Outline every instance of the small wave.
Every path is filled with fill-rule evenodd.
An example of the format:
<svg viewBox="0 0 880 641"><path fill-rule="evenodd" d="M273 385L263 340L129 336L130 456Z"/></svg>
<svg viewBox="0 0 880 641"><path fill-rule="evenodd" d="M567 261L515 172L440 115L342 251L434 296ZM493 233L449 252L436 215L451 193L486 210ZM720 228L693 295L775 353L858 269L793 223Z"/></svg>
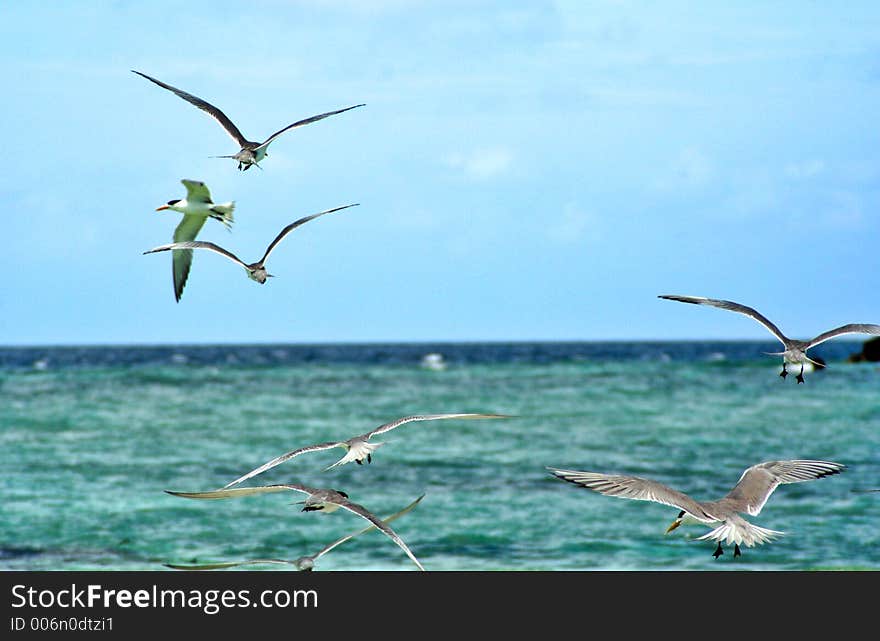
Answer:
<svg viewBox="0 0 880 641"><path fill-rule="evenodd" d="M420 362L421 367L433 370L442 370L446 369L447 365L442 354L434 351L423 356Z"/></svg>

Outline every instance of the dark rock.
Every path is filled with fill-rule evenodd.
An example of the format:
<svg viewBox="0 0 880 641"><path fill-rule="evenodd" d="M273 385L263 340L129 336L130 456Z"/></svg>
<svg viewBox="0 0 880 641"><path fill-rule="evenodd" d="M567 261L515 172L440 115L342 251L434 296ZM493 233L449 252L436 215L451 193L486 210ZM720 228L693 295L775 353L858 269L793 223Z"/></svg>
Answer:
<svg viewBox="0 0 880 641"><path fill-rule="evenodd" d="M876 362L880 361L880 337L867 340L863 344L862 351L860 352L851 354L848 358L848 362L861 362L865 361L872 362Z"/></svg>

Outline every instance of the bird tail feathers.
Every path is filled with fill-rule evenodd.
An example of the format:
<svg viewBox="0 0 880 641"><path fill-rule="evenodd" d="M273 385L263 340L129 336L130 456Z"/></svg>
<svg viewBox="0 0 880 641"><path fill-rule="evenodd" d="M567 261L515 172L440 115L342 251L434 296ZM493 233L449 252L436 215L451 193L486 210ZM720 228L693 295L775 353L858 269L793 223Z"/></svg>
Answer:
<svg viewBox="0 0 880 641"><path fill-rule="evenodd" d="M762 528L742 519L724 521L720 526L697 538L696 540L712 540L728 544L734 543L738 545L743 544L749 547L768 542L779 536L783 536L784 532Z"/></svg>

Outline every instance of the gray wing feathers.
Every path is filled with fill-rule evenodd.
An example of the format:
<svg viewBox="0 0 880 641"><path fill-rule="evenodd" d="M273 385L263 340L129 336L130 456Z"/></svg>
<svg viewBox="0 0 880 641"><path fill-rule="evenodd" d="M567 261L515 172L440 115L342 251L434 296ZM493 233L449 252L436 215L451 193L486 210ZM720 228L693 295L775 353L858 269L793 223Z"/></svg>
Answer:
<svg viewBox="0 0 880 641"><path fill-rule="evenodd" d="M661 295L659 298L694 304L708 305L735 312L751 317L762 324L782 342L785 343L789 340L779 329L776 325L753 308L730 301L723 300L689 296L667 295Z"/></svg>
<svg viewBox="0 0 880 641"><path fill-rule="evenodd" d="M384 433L392 430L406 423L424 421L450 419L465 419L488 418L509 418L505 415L491 414L463 413L454 413L450 414L440 414L418 415L403 417L382 425L363 435L364 438L369 438L375 435Z"/></svg>
<svg viewBox="0 0 880 641"><path fill-rule="evenodd" d="M345 445L339 442L325 442L327 443L318 444L304 447L288 452L269 461L224 486L224 490L240 483L299 455L304 453L329 449Z"/></svg>
<svg viewBox="0 0 880 641"><path fill-rule="evenodd" d="M343 537L326 546L312 558L316 560L336 547L347 541L360 535L371 531L377 529L376 525L370 525L360 530ZM383 519L383 523L387 524L406 514L416 507L425 495L423 494L403 509Z"/></svg>
<svg viewBox="0 0 880 641"><path fill-rule="evenodd" d="M872 324L849 324L830 330L819 335L808 342L808 348L816 345L841 335L855 333L873 335L880 335L880 325Z"/></svg>
<svg viewBox="0 0 880 641"><path fill-rule="evenodd" d="M783 461L770 461L758 464L745 470L736 486L724 497L734 503L735 509L755 516L759 514L769 497L780 484L793 483L813 480L842 472L845 466L838 463L815 460L787 460Z"/></svg>
<svg viewBox="0 0 880 641"><path fill-rule="evenodd" d="M259 145L256 149L267 147L273 140L288 130L315 122L330 116L338 114L359 107L364 106L364 104L359 104L353 106L313 116L293 123L276 132L267 138L264 142Z"/></svg>
<svg viewBox="0 0 880 641"><path fill-rule="evenodd" d="M242 147L247 146L249 142L241 133L232 121L219 109L200 98L158 80L140 72L132 70L132 72L137 74L165 89L174 93L179 97L189 102L207 113L218 122L231 137Z"/></svg>
<svg viewBox="0 0 880 641"><path fill-rule="evenodd" d="M401 538L386 524L380 520L362 506L345 499L341 499L334 501L341 507L371 522L374 526L380 530L395 542L420 569L424 571L425 569Z"/></svg>
<svg viewBox="0 0 880 641"><path fill-rule="evenodd" d="M318 217L344 209L351 207L358 206L358 203L338 207L313 214L299 219L285 226L272 242L268 246L261 260L259 261L261 265L265 263L271 253L274 249L286 235L298 227Z"/></svg>
<svg viewBox="0 0 880 641"><path fill-rule="evenodd" d="M167 493L185 498L200 499L219 499L236 498L244 496L279 492L292 490L308 494L312 494L319 490L298 484L279 484L275 485L261 486L257 487L222 489L203 492L180 492L165 490Z"/></svg>
<svg viewBox="0 0 880 641"><path fill-rule="evenodd" d="M697 519L708 522L715 521L715 517L705 511L699 503L685 494L658 482L634 476L612 475L580 471L546 468L560 479L582 486L605 495L629 499L650 501L676 507L687 512Z"/></svg>
<svg viewBox="0 0 880 641"><path fill-rule="evenodd" d="M170 250L179 251L189 251L191 255L192 249L205 249L213 251L230 259L243 267L247 268L249 266L229 251L211 242L205 241L188 241L186 242L177 242L159 246L143 253L153 253Z"/></svg>

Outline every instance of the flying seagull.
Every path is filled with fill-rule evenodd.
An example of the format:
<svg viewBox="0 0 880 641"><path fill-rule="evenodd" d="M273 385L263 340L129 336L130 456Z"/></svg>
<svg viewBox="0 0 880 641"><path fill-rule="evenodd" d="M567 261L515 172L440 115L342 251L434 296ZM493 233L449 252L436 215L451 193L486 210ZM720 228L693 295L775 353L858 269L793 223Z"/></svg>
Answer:
<svg viewBox="0 0 880 641"><path fill-rule="evenodd" d="M182 570L205 570L226 569L243 565L258 564L292 565L301 571L312 571L318 559L338 546L360 535L376 529L376 525L371 525L345 536L324 547L315 554L302 556L294 560L274 559L254 559L243 561L226 562L210 564L188 565L164 564L169 568ZM416 507L420 501L424 498L424 494L403 509L390 516L383 519L383 523L387 524L406 514Z"/></svg>
<svg viewBox="0 0 880 641"><path fill-rule="evenodd" d="M265 283L268 278L274 275L268 274L265 268L265 263L272 251L285 236L296 228L318 217L357 205L351 204L327 210L301 218L286 226L281 231L269 245L261 259L249 264L244 262L231 252L211 242L197 241L176 242L156 247L142 253L147 254L171 250L176 253L181 250L192 253L192 249L208 249L224 256L244 267L249 278L261 284Z"/></svg>
<svg viewBox="0 0 880 641"><path fill-rule="evenodd" d="M740 512L756 517L778 485L812 480L839 473L846 467L842 464L818 460L784 460L763 462L746 469L733 489L724 497L718 500L705 502L697 501L685 494L653 480L630 476L547 468L556 477L606 495L636 500L645 500L680 508L680 513L666 531L668 533L683 524L721 524L696 540L716 540L718 544L713 555L716 559L723 554L722 541L735 544L734 557L742 555L739 546L742 543L749 547L767 542L785 533L759 527L740 517Z"/></svg>
<svg viewBox="0 0 880 641"><path fill-rule="evenodd" d="M207 113L216 120L241 148L236 154L217 157L224 158L231 158L237 161L239 170L248 170L252 164L259 167L259 162L268 155L267 148L278 136L291 129L312 123L320 120L365 105L360 104L316 115L293 123L274 133L262 142L250 141L245 138L236 126L220 109L197 97L133 69L132 72L172 92Z"/></svg>
<svg viewBox="0 0 880 641"><path fill-rule="evenodd" d="M354 461L361 466L364 460L371 464L372 453L385 442L369 442L373 436L387 432L407 423L423 421L450 419L475 419L510 418L506 415L470 413L446 414L418 415L403 417L382 425L370 431L343 441L333 441L302 447L279 456L265 463L226 485L224 489L234 486L303 453L325 450L340 447L346 450L346 454L335 463L327 467L324 471Z"/></svg>
<svg viewBox="0 0 880 641"><path fill-rule="evenodd" d="M221 499L241 497L256 494L273 493L291 490L307 494L302 511L320 511L324 513L330 513L342 508L351 512L367 520L389 537L398 545L421 570L425 569L400 537L386 524L362 506L351 501L346 493L332 489L320 489L294 483L253 487L224 489L205 492L177 492L166 490L169 494L186 498L199 499Z"/></svg>
<svg viewBox="0 0 880 641"><path fill-rule="evenodd" d="M183 217L174 232L173 239L176 243L193 241L209 217L219 221L229 230L233 222L234 201L220 204L213 203L209 191L204 182L185 179L181 181L187 191L187 198L171 200L157 208L156 211L170 210L182 213ZM180 249L174 251L172 255L173 278L175 298L179 303L190 271L193 255L192 249Z"/></svg>
<svg viewBox="0 0 880 641"><path fill-rule="evenodd" d="M743 314L756 320L769 330L784 346L784 351L768 354L783 357L783 366L780 375L783 379L789 374L785 365L800 365L800 371L796 377L798 384L803 383L804 363L809 362L815 365L821 365L807 356L806 351L810 348L841 335L855 333L875 335L880 335L880 325L870 324L849 324L827 331L807 341L802 341L788 338L770 321L754 309L734 302L700 297L669 295L661 295L659 298L694 304L713 306Z"/></svg>

